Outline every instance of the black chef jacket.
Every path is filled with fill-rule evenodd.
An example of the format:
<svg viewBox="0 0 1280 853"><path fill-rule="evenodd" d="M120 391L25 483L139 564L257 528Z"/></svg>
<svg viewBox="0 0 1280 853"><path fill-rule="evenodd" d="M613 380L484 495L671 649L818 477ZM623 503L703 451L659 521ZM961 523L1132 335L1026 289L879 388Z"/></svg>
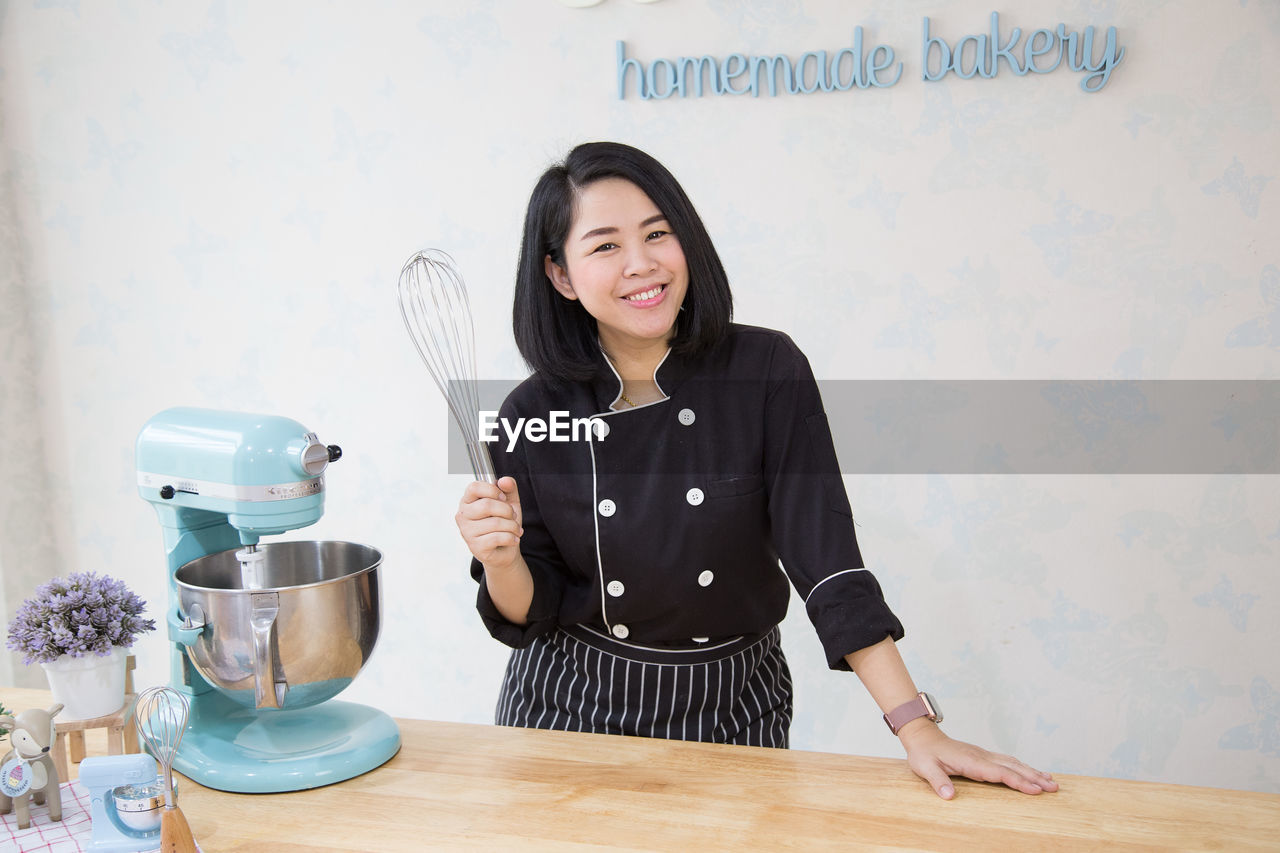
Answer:
<svg viewBox="0 0 1280 853"><path fill-rule="evenodd" d="M522 551L535 585L526 625L509 623L489 599L480 562L472 560L471 573L480 584L476 606L493 637L518 649L560 626L585 625L634 650L711 647L766 633L784 618L789 600L788 578L804 601L832 669L848 669L844 655L904 632L872 574L864 568L824 409L808 360L787 335L771 330L734 324L724 342L694 359L669 352L653 377L666 399L614 412L622 382L602 353L596 376L588 382L562 382L534 374L510 393L498 415L513 426L518 419L599 418L609 427L604 437L589 441L587 429L578 429L576 441L534 441L522 435L509 450L506 432L489 445L497 474L516 478L523 512Z"/></svg>

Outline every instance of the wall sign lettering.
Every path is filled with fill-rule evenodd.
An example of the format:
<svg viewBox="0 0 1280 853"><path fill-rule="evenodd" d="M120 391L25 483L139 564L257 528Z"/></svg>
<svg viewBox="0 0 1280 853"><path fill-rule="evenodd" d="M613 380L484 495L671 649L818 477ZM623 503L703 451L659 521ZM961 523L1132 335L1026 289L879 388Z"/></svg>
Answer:
<svg viewBox="0 0 1280 853"><path fill-rule="evenodd" d="M707 95L759 95L766 90L773 97L780 93L803 94L894 86L903 77L903 65L892 46L884 44L867 45L863 28L856 26L851 45L834 50L807 51L794 60L785 54L750 56L737 52L718 59L709 55L645 61L628 55L625 41L616 42L618 99L625 99L630 90L644 100ZM1100 40L1097 28L1091 25L1075 32L1063 24L1029 31L1024 41L1022 28L1015 27L1002 36L998 12L991 12L989 32L964 36L952 43L936 33L929 17L923 19L921 42L921 80L936 83L952 73L961 78L994 78L1003 67L1018 76L1050 73L1065 63L1071 71L1086 72L1079 85L1084 92L1095 93L1102 89L1126 53L1118 43L1116 27L1108 27Z"/></svg>

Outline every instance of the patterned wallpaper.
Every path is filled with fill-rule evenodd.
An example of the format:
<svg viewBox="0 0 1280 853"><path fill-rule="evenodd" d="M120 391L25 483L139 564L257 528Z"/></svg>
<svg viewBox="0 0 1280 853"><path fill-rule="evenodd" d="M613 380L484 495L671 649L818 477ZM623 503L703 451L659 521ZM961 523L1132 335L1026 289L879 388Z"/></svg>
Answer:
<svg viewBox="0 0 1280 853"><path fill-rule="evenodd" d="M920 80L921 19L951 39L984 31L993 6L968 0L607 1L584 8L551 0L338 3L13 0L0 6L0 559L5 620L36 582L77 568L123 576L153 603L165 600L160 527L134 488L133 439L148 416L175 404L279 413L300 420L347 453L331 470L326 518L294 537L368 541L386 552L383 636L375 656L347 695L403 716L489 722L505 654L481 628L452 514L466 478L446 473L447 415L402 329L394 298L398 268L414 250L433 245L453 253L473 290L481 376L509 380L523 375L509 332L509 299L523 205L540 170L578 141L610 137L648 148L679 176L710 228L734 281L738 320L789 331L824 379L1280 379L1280 5L1272 0L1033 0L1000 10L1002 28L1115 26L1126 55L1100 93L1083 93L1078 72ZM1051 770L1280 792L1280 494L1274 474L883 474L846 476L864 553L909 631L901 646L917 681L943 701L949 731ZM896 86L825 93L617 100L616 42L638 57L800 54L849 46L857 25L905 63ZM798 604L783 629L798 689L795 747L886 756L900 752L854 677L829 672ZM141 684L165 678L164 644L158 636L139 644ZM0 678L39 685L44 677L10 658Z"/></svg>

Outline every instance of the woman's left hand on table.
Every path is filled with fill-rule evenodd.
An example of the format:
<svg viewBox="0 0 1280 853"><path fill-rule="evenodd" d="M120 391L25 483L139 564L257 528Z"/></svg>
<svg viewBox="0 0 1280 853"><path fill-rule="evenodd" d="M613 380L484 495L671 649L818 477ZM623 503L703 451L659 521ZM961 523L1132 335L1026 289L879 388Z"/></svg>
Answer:
<svg viewBox="0 0 1280 853"><path fill-rule="evenodd" d="M1051 775L1035 769L1011 756L994 753L977 746L950 738L932 722L923 718L907 725L898 733L907 752L908 764L915 773L931 785L935 792L944 799L952 799L956 793L949 777L960 776L976 781L998 783L1028 794L1058 791L1058 785Z"/></svg>

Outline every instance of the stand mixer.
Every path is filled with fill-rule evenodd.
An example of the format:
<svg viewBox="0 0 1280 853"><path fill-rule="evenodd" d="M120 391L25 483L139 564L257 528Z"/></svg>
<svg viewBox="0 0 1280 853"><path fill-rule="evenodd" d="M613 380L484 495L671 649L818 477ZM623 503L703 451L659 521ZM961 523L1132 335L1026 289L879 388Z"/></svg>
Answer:
<svg viewBox="0 0 1280 853"><path fill-rule="evenodd" d="M139 493L156 508L163 531L168 571L167 626L172 643L170 684L189 698L190 720L173 768L204 786L243 794L304 790L352 778L383 764L398 752L401 737L394 721L379 709L330 699L350 683L371 654L379 630L381 552L367 546L343 542L286 542L261 545L259 539L312 525L323 515L324 470L342 454L337 446L326 446L300 424L284 417L176 407L155 415L141 429L136 448Z"/></svg>

